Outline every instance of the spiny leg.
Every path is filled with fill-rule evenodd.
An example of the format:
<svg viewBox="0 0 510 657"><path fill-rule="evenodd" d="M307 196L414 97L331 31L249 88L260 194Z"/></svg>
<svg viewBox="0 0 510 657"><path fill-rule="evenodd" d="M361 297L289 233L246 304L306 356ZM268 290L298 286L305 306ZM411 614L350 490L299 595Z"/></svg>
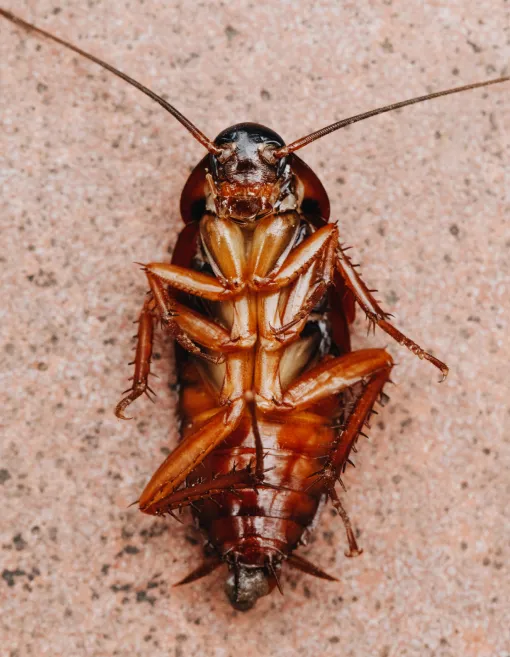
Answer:
<svg viewBox="0 0 510 657"><path fill-rule="evenodd" d="M393 365L392 357L383 349L365 349L352 352L339 357L326 360L302 374L284 393L282 408L278 408L279 412L289 412L305 410L312 405L339 393L348 388L382 371L389 371Z"/></svg>
<svg viewBox="0 0 510 657"><path fill-rule="evenodd" d="M143 394L153 393L148 385L154 333L154 318L158 314L162 323L171 335L183 348L197 356L214 363L218 363L224 360L224 355L213 356L201 350L193 341L194 340L206 348L228 352L233 350L246 348L243 342L230 340L230 334L220 325L175 301L168 293L161 281L153 274L146 272L152 295L145 303L139 318L136 353L133 363L135 367L129 394L116 405L115 414L119 419L130 419L124 413L127 407Z"/></svg>
<svg viewBox="0 0 510 657"><path fill-rule="evenodd" d="M193 341L191 337L208 348L215 349L234 346L229 339L229 334L219 325L209 320L197 313L176 302L167 291L165 286L157 276L147 271L146 274L162 324L172 337L186 350L196 356L217 364L224 361L224 355L213 356L201 350Z"/></svg>
<svg viewBox="0 0 510 657"><path fill-rule="evenodd" d="M349 548L345 555L349 557L358 555L362 552L357 545L349 518L341 502L335 489L335 485L363 428L366 423L376 401L381 397L384 385L389 381L392 365L387 367L373 373L356 403L350 415L346 425L339 435L333 446L327 462L322 470L318 472L312 486L324 487L336 510L343 521L347 536Z"/></svg>
<svg viewBox="0 0 510 657"><path fill-rule="evenodd" d="M227 288L214 277L188 268L166 263L150 263L144 266L145 271L153 275L171 287L196 296L213 301L219 301L233 298L241 292L244 286L242 286L234 291Z"/></svg>
<svg viewBox="0 0 510 657"><path fill-rule="evenodd" d="M299 275L305 271L315 262L321 258L322 254L334 236L338 236L336 226L329 224L319 229L292 250L281 265L276 270L261 278L254 275L252 285L255 290L262 292L273 292L281 289L296 279Z"/></svg>
<svg viewBox="0 0 510 657"><path fill-rule="evenodd" d="M125 416L124 412L128 406L144 393L149 397L149 392L153 392L148 385L148 379L150 372L150 367L153 345L154 325L153 327L154 319L153 315L154 303L152 297L145 301L143 308L140 314L138 322L137 343L134 363L134 373L132 379L132 385L128 393L117 405L115 409L115 415L120 419L126 420L131 419Z"/></svg>
<svg viewBox="0 0 510 657"><path fill-rule="evenodd" d="M442 375L441 382L445 379L448 374L448 367L441 361L425 351L417 344L392 325L388 320L389 314L385 313L372 295L370 291L357 272L351 262L350 258L345 254L345 250L339 247L337 251L336 261L336 265L347 286L353 293L357 301L365 312L370 322L377 325L399 343L403 345L420 358L427 360L440 370Z"/></svg>
<svg viewBox="0 0 510 657"><path fill-rule="evenodd" d="M199 482L193 485L178 489L171 493L159 498L157 502L150 503L150 511L144 510L149 513L156 515L162 515L191 505L202 500L209 499L216 495L228 492L234 492L241 489L249 488L253 488L260 483L250 464L248 467L241 470L236 470L224 475L220 475L209 480Z"/></svg>
<svg viewBox="0 0 510 657"><path fill-rule="evenodd" d="M166 499L175 491L191 472L203 461L206 456L236 429L245 411L245 403L243 399L238 399L220 410L194 431L183 439L157 470L143 491L139 501L140 509L145 512L151 514L158 513L157 508L162 499Z"/></svg>
<svg viewBox="0 0 510 657"><path fill-rule="evenodd" d="M335 244L336 240L330 239L327 243L325 248L320 252L320 259L311 271L312 276L308 285L308 293L303 299L299 298L299 305L296 309L293 291L289 297L283 315L281 328L274 329L274 335L278 341L284 344L292 340L301 333L303 321L308 319L309 315L315 306L320 302L327 290L332 284L334 275ZM307 278L305 273L298 281Z"/></svg>
<svg viewBox="0 0 510 657"><path fill-rule="evenodd" d="M427 360L440 370L442 375L441 381L445 379L448 373L448 367L444 363L427 352L400 331L388 321L389 315L383 311L357 272L343 249L338 246L335 256L335 264L340 274L371 322L377 325L399 343L403 345L420 358ZM280 289L294 280L313 263L320 259L324 252L328 252L338 239L338 232L335 226L329 224L321 228L295 248L287 257L283 264L276 271L263 278L254 280L254 287L261 291L274 291ZM319 288L312 291L308 304L304 306L303 310L312 303L322 290ZM323 258L324 268L324 275L328 277L329 258ZM295 325L296 321L292 320L289 324L279 329L280 332ZM302 312L297 321L303 318Z"/></svg>
<svg viewBox="0 0 510 657"><path fill-rule="evenodd" d="M193 350L192 343L186 336L185 330L177 330L178 326L186 322L188 328L194 328L197 333L196 341L215 350L219 349L223 352L237 350L251 349L256 341L256 321L248 295L242 295L245 285L244 281L240 282L235 290L228 287L231 282L227 280L227 287L211 276L173 265L152 263L148 265L145 270L159 306L170 331L187 351L206 357L199 349ZM178 307L167 290L168 286L211 301L233 300L234 320L229 332L225 331L221 326L192 311L187 312L182 322L176 317L172 328L171 321Z"/></svg>
<svg viewBox="0 0 510 657"><path fill-rule="evenodd" d="M362 554L363 550L359 548L352 527L349 517L333 485L328 490L328 495L332 502L333 506L342 520L345 529L349 547L349 550L345 552L345 556L350 557L358 556Z"/></svg>

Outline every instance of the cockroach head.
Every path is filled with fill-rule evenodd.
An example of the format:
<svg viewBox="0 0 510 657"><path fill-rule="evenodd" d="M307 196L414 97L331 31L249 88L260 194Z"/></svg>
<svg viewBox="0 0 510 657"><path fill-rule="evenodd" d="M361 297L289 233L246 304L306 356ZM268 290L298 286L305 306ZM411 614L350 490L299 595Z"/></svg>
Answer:
<svg viewBox="0 0 510 657"><path fill-rule="evenodd" d="M210 174L208 178L211 193L219 216L229 217L247 223L255 220L273 211L275 205L281 198L282 187L285 177L287 158L275 158L274 153L285 145L283 139L273 130L255 123L240 123L221 132L213 142L220 152L210 154Z"/></svg>
<svg viewBox="0 0 510 657"><path fill-rule="evenodd" d="M242 611L248 611L254 606L259 598L268 595L275 587L279 585L277 572L280 568L280 563L275 563L270 565L258 566L251 566L238 562L233 562L229 564L229 574L225 584L225 591L230 602L235 609Z"/></svg>

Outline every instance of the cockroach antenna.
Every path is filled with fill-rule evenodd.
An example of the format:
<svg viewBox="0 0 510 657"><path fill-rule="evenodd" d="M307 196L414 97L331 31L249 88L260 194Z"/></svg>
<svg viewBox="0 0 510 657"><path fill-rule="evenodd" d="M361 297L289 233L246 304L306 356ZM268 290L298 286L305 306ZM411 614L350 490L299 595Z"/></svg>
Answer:
<svg viewBox="0 0 510 657"><path fill-rule="evenodd" d="M510 76L504 76L499 78L448 89L417 97L385 106L346 118L311 133L291 143L276 150L272 153L273 157L277 159L282 158L335 131L355 123L377 115L436 98L505 82L510 81Z"/></svg>
<svg viewBox="0 0 510 657"><path fill-rule="evenodd" d="M121 71L91 54L86 52L74 45L44 30L33 25L14 15L10 12L0 8L0 15L20 27L43 36L67 48L102 67L136 88L156 102L166 110L180 122L192 135L201 144L211 153L217 154L221 153L221 149L217 148L211 140L205 135L187 118L172 105L145 86Z"/></svg>

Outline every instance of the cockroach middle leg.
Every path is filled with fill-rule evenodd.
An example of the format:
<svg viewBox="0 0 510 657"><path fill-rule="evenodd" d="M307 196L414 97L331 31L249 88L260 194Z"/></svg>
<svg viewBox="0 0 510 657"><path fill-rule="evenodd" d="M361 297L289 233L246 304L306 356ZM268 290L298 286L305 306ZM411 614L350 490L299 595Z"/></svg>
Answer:
<svg viewBox="0 0 510 657"><path fill-rule="evenodd" d="M190 353L214 363L218 363L224 360L224 355L213 356L201 350L193 340L213 351L219 348L224 352L240 347L237 343L230 340L230 334L218 324L187 308L173 299L159 278L147 271L146 273L150 288L150 296L144 305L140 315L134 364L133 382L128 395L117 404L115 414L120 419L130 419L124 413L127 407L142 395L152 393L148 385L154 333L154 320L157 315L165 328L176 341Z"/></svg>
<svg viewBox="0 0 510 657"><path fill-rule="evenodd" d="M319 260L330 242L333 236L337 235L337 229L335 225L327 224L319 229L292 250L281 265L277 270L262 278L254 277L252 285L257 291L266 292L273 292L281 289L292 282L315 262Z"/></svg>
<svg viewBox="0 0 510 657"><path fill-rule="evenodd" d="M117 405L115 409L115 415L121 419L132 419L125 416L124 412L129 405L142 395L152 392L148 385L148 379L150 372L150 367L153 347L154 327L154 315L153 317L155 303L151 295L145 302L138 321L137 343L134 363L134 373L132 379L132 385L128 393Z"/></svg>
<svg viewBox="0 0 510 657"><path fill-rule="evenodd" d="M349 550L345 552L345 556L352 557L358 556L362 554L363 550L359 548L352 527L349 517L333 485L328 491L328 495L332 502L333 506L342 520L345 529L349 547Z"/></svg>
<svg viewBox="0 0 510 657"><path fill-rule="evenodd" d="M300 332L314 307L320 302L327 290L333 283L334 278L335 240L330 239L325 248L321 250L319 262L312 266L310 283L306 295L298 308L293 307L294 296L299 296L291 293L286 305L282 318L282 327L273 329L275 336L280 343L284 344L294 339ZM305 278L306 274L301 276L300 280Z"/></svg>
<svg viewBox="0 0 510 657"><path fill-rule="evenodd" d="M442 376L441 381L445 380L449 370L446 364L425 351L417 344L406 336L388 321L390 315L384 312L373 296L371 292L351 263L350 258L346 255L344 250L340 247L337 251L336 265L348 288L351 290L360 306L365 312L370 322L377 325L400 344L406 347L421 359L427 360L440 370Z"/></svg>

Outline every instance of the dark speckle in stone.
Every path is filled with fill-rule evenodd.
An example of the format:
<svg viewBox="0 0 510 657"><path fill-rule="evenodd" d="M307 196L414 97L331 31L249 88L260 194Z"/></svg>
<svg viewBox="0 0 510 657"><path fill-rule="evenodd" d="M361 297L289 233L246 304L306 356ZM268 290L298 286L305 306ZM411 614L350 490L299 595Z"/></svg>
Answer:
<svg viewBox="0 0 510 657"><path fill-rule="evenodd" d="M136 600L138 603L147 602L152 606L153 606L156 600L156 598L152 596L148 596L147 591L142 590L144 591L138 591L136 594Z"/></svg>
<svg viewBox="0 0 510 657"><path fill-rule="evenodd" d="M239 34L239 33L233 26L229 25L228 24L225 28L225 34L227 37L229 41Z"/></svg>
<svg viewBox="0 0 510 657"><path fill-rule="evenodd" d="M21 534L16 534L13 538L13 542L14 546L17 551L20 551L25 549L27 545L27 543L23 538Z"/></svg>
<svg viewBox="0 0 510 657"><path fill-rule="evenodd" d="M0 470L0 484L4 484L6 482L10 479L11 479L11 476L8 470L3 468L1 469Z"/></svg>
<svg viewBox="0 0 510 657"><path fill-rule="evenodd" d="M26 575L25 571L18 569L12 570L4 569L2 572L2 577L9 587L13 587L15 584L15 577L22 577Z"/></svg>

